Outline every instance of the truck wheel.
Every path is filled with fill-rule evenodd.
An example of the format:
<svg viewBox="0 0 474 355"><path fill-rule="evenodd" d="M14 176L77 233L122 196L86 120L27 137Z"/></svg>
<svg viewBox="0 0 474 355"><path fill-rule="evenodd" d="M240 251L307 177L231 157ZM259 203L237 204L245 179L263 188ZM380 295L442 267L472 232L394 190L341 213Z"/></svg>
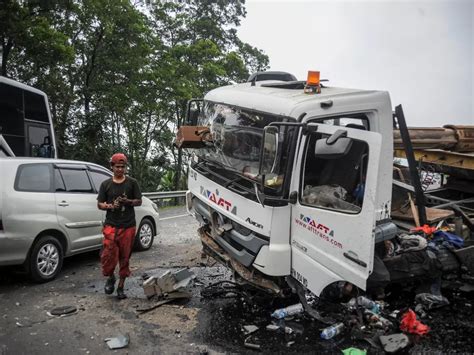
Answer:
<svg viewBox="0 0 474 355"><path fill-rule="evenodd" d="M141 251L150 249L153 243L155 232L153 224L148 218L144 218L139 225L135 239L135 249Z"/></svg>
<svg viewBox="0 0 474 355"><path fill-rule="evenodd" d="M43 283L53 280L59 273L62 267L64 254L61 243L55 238L51 236L43 236L34 245L30 255L29 262L30 276L34 282Z"/></svg>

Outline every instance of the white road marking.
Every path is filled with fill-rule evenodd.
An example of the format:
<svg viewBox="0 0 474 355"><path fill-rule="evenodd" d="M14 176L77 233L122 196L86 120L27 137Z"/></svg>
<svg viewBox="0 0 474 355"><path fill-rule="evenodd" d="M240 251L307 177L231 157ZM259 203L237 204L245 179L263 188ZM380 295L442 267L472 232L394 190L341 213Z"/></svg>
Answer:
<svg viewBox="0 0 474 355"><path fill-rule="evenodd" d="M170 219L183 217L188 216L192 216L189 214L185 214L181 215L173 216L162 218L160 218L160 222L162 220L165 220Z"/></svg>

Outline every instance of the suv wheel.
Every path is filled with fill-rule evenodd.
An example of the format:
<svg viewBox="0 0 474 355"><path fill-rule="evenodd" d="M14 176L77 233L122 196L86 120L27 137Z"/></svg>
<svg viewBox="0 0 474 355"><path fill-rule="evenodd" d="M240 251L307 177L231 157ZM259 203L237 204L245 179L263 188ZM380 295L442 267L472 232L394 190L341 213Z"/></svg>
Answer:
<svg viewBox="0 0 474 355"><path fill-rule="evenodd" d="M53 280L61 270L63 262L63 250L62 246L58 240L51 236L43 236L37 241L33 247L29 260L30 275L33 280L40 283Z"/></svg>
<svg viewBox="0 0 474 355"><path fill-rule="evenodd" d="M153 243L155 232L154 227L152 223L148 218L144 218L139 225L135 240L135 249L142 251L150 249Z"/></svg>

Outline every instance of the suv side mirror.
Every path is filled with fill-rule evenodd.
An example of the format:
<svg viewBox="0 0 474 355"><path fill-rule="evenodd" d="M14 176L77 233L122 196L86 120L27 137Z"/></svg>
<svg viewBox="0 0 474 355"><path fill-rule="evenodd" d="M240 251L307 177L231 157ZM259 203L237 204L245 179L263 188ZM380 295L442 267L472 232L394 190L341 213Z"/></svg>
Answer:
<svg viewBox="0 0 474 355"><path fill-rule="evenodd" d="M316 141L315 148L315 157L323 159L337 159L347 154L351 148L353 141L351 138L347 138L347 131L343 130L338 130L328 138L322 138Z"/></svg>
<svg viewBox="0 0 474 355"><path fill-rule="evenodd" d="M275 126L268 126L264 128L264 132L261 149L259 168L259 174L264 175L269 174L275 172L278 163L279 155L278 156L279 148L279 129Z"/></svg>

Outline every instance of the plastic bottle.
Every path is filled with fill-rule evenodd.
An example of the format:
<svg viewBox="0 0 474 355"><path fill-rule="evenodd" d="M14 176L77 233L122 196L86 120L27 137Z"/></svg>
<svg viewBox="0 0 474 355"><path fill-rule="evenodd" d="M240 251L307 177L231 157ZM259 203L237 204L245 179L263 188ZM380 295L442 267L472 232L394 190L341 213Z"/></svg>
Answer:
<svg viewBox="0 0 474 355"><path fill-rule="evenodd" d="M304 306L300 303L292 305L291 305L287 307L275 310L272 314L271 316L275 318L280 319L296 314L301 313L304 311Z"/></svg>
<svg viewBox="0 0 474 355"><path fill-rule="evenodd" d="M348 307L355 307L358 305L370 310L374 313L378 314L380 311L380 305L375 302L364 296L360 296L356 298L352 298L348 303Z"/></svg>
<svg viewBox="0 0 474 355"><path fill-rule="evenodd" d="M321 338L327 340L332 338L343 331L344 327L344 325L341 321L341 323L337 323L324 329L321 333Z"/></svg>

